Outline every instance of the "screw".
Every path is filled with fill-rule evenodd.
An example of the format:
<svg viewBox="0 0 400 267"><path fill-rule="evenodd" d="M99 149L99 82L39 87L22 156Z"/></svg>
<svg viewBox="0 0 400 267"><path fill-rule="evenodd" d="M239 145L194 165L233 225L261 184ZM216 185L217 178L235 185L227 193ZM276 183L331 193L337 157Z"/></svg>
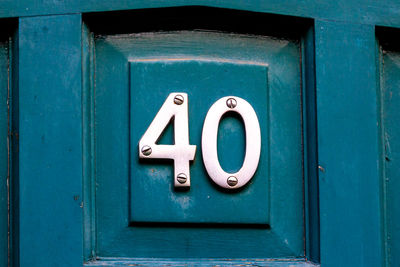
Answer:
<svg viewBox="0 0 400 267"><path fill-rule="evenodd" d="M178 105L179 105L183 104L184 100L184 97L183 96L178 94L178 96L177 94L174 98L174 103Z"/></svg>
<svg viewBox="0 0 400 267"><path fill-rule="evenodd" d="M146 145L142 147L141 151L143 155L148 156L152 153L152 150L150 146L149 146Z"/></svg>
<svg viewBox="0 0 400 267"><path fill-rule="evenodd" d="M231 177L228 177L227 181L228 185L232 187L236 185L237 185L238 181L239 180L235 177L233 176L229 176Z"/></svg>
<svg viewBox="0 0 400 267"><path fill-rule="evenodd" d="M233 98L228 98L226 102L227 106L232 109L236 107L237 105L237 101Z"/></svg>
<svg viewBox="0 0 400 267"><path fill-rule="evenodd" d="M325 172L325 170L322 166L318 166L318 168L321 172Z"/></svg>
<svg viewBox="0 0 400 267"><path fill-rule="evenodd" d="M186 174L182 173L181 173L177 175L177 181L181 184L182 184L186 183L187 179L187 178Z"/></svg>

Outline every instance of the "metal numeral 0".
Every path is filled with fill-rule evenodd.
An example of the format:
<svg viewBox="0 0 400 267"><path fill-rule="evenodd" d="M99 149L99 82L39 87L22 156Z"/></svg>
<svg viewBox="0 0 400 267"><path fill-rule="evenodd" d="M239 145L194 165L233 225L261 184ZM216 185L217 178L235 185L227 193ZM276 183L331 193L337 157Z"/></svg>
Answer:
<svg viewBox="0 0 400 267"><path fill-rule="evenodd" d="M256 113L250 104L242 98L231 96L227 96L220 99L213 104L209 110L204 122L202 134L202 154L205 167L211 179L218 185L224 188L231 189L236 189L242 187L250 181L257 169L259 161L261 148L261 136L259 122ZM153 159L174 159L174 187L190 187L190 179L189 162L193 160L195 156L196 146L189 144L188 113L188 97L186 93L171 93L162 106L139 142L139 157ZM241 115L245 125L246 139L246 151L244 161L239 171L235 173L228 173L223 170L219 163L217 151L217 136L219 124L222 117L226 112L235 112ZM156 145L157 141L168 124L174 116L174 133L175 145Z"/></svg>
<svg viewBox="0 0 400 267"><path fill-rule="evenodd" d="M257 169L259 161L261 149L261 133L258 119L256 113L250 104L242 98L232 96L228 96L220 99L212 105L207 114L204 122L202 134L202 154L205 167L211 179L218 185L224 188L231 189L236 189L242 187L250 181ZM246 142L246 149L244 161L239 171L235 173L228 173L224 171L220 165L218 158L217 145L217 136L219 124L222 117L226 112L236 112L241 116L245 124Z"/></svg>

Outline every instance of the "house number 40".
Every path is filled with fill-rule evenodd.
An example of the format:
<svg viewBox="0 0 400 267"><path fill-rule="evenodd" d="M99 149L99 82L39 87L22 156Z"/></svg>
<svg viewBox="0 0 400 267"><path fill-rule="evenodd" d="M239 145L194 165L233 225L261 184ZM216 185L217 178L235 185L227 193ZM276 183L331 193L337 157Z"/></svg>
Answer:
<svg viewBox="0 0 400 267"><path fill-rule="evenodd" d="M259 122L256 114L252 106L245 100L241 98L233 96L228 96L219 99L212 105L207 114L204 122L202 134L202 152L204 164L210 178L218 185L224 188L231 189L236 189L241 187L248 183L256 171L259 162L261 147L261 136ZM189 144L188 109L188 97L186 93L171 93L167 98L148 128L139 142L139 157L151 159L172 159L174 162L174 187L190 187L190 171L189 162L193 160L195 156L196 146ZM230 111L237 112L242 117L245 126L246 140L246 150L243 164L239 171L235 173L228 173L223 170L219 163L217 151L217 136L219 124L222 117L225 113ZM160 145L156 144L162 133L173 117L174 119L174 145Z"/></svg>

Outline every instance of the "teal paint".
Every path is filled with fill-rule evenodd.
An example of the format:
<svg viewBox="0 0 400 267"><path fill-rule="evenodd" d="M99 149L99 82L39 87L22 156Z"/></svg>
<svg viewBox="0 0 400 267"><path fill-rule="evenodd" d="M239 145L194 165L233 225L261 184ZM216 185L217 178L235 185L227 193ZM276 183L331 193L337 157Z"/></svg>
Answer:
<svg viewBox="0 0 400 267"><path fill-rule="evenodd" d="M345 24L327 21L316 21L315 28L315 47L318 131L318 153L320 169L319 176L320 204L320 217L321 263L325 266L381 266L383 262L383 254L381 239L380 178L379 164L379 134L377 123L379 118L377 104L377 92L375 54L375 34L373 26Z"/></svg>
<svg viewBox="0 0 400 267"><path fill-rule="evenodd" d="M18 124L19 114L18 102L19 98L19 78L18 74L19 64L18 66L19 58L19 37L18 39L19 31L17 26L12 35L12 44L10 50L12 54L10 65L11 86L10 89L10 126L12 134L10 138L11 140L10 170L11 174L10 181L10 210L9 214L10 218L10 228L9 253L9 265L19 266L19 251L18 247L19 241L19 186L19 170L18 166L19 158L18 151L19 153L19 122Z"/></svg>
<svg viewBox="0 0 400 267"><path fill-rule="evenodd" d="M333 20L361 24L388 26L400 27L400 18L398 15L400 8L400 3L396 0L375 1L371 0L359 1L340 0L336 1L325 0L315 1L306 1L290 0L284 1L264 0L242 1L221 0L217 1L213 0L193 0L189 1L183 0L141 0L135 1L115 0L111 2L106 0L76 0L65 2L57 2L45 0L4 0L0 2L0 17L11 17L45 15L52 15L78 13L98 12L150 8L185 6L205 6L244 10L309 18Z"/></svg>
<svg viewBox="0 0 400 267"><path fill-rule="evenodd" d="M315 40L314 35L314 28L310 27L306 32L302 39L302 83L303 89L302 93L303 107L303 131L304 167L304 192L305 214L305 219L306 257L314 262L320 262L319 223L319 207L318 162L317 123L315 79L315 63L314 44Z"/></svg>
<svg viewBox="0 0 400 267"><path fill-rule="evenodd" d="M8 220L9 196L9 187L8 162L9 152L8 147L9 143L8 136L8 99L9 87L11 83L10 78L10 73L9 69L11 57L10 47L11 36L9 31L14 27L10 24L2 22L0 27L7 29L0 35L0 266L7 266L8 262L8 236L9 224Z"/></svg>
<svg viewBox="0 0 400 267"><path fill-rule="evenodd" d="M389 178L386 195L388 221L381 220L383 201L379 199L381 191L379 161L383 156L379 151L379 130L377 126L379 102L376 95L378 79L375 60L375 25L400 26L399 3L395 1L335 1L302 2L296 1L277 2L273 1L154 1L106 1L72 1L65 3L50 1L21 1L1 1L0 6L0 16L7 17L120 10L180 5L206 5L297 16L316 19L316 72L318 116L318 144L304 138L306 177L317 177L315 165L307 161L318 151L321 167L319 185L319 193L321 220L321 261L323 266L383 266L384 258L383 252L384 228L381 221L387 224L388 234L393 237L398 217L393 203L397 203L396 192L396 180ZM21 18L20 32L15 36L36 41L20 47L18 38L13 39L14 52L11 66L13 78L13 131L18 134L22 130L22 147L18 147L18 139L13 135L13 226L14 258L27 260L32 259L38 261L20 265L33 265L42 260L41 265L64 265L64 257L81 257L80 253L60 253L61 247L45 241L56 239L69 219L71 227L67 240L75 240L75 249L80 251L82 224L78 216L59 213L47 214L44 209L62 203L69 207L70 202L64 200L65 194L78 192L83 175L85 179L84 204L93 202L93 168L95 164L93 140L94 128L90 123L93 119L94 113L90 90L80 97L68 93L65 86L55 86L62 89L60 95L51 92L51 79L35 78L33 70L42 74L50 73L53 81L62 74L76 81L80 80L75 72L78 68L67 64L64 69L43 66L52 59L65 61L65 50L59 47L59 40L68 39L76 49L82 43L75 36L80 36L80 22L73 27L64 21L53 26L50 35L42 33L35 38L33 29L41 29L44 18ZM315 218L316 179L306 180L306 191L313 197L305 199L306 211L306 229L307 259L318 261L318 250L313 235L308 233L318 232L318 222ZM79 152L67 158L77 160L67 167L60 163L47 165L49 170L43 166L47 163L54 163L61 155L47 152L65 151L62 145L68 139L74 150L80 148L83 142L84 156L84 173L80 174ZM94 257L95 210L92 204L91 210L85 209L85 234L85 257ZM304 108L307 114L303 114L304 125L310 128L303 132L309 134L314 132L316 125L313 121L312 93L313 85L307 74L303 85L312 91L303 92ZM75 131L72 138L66 135L73 129L79 131L81 127L74 116L74 125L70 127L71 118L61 112L69 104L83 114L83 140L77 138ZM29 97L38 87L41 91L40 109L52 108L56 111L52 120L42 121L43 114L32 112L33 100ZM60 144L40 145L40 129L54 138L61 133ZM396 263L397 248L395 240L388 243L388 263ZM311 74L314 63L312 56L305 56L304 69ZM18 198L20 189L24 189L21 202L30 205L33 209L20 209ZM396 172L395 161L387 163L385 176ZM83 64L84 71L92 72L91 59L84 59ZM99 265L124 264L136 264L137 261L94 263ZM67 35L56 35L55 27L71 30ZM40 179L45 179L52 191L47 191L40 186ZM46 205L38 205L45 202L35 197L52 195ZM391 82L396 83L396 69L392 68L388 74L392 73ZM90 57L89 44L85 44L82 51ZM116 198L125 193L123 189L114 191ZM396 110L392 110L386 117L396 118ZM125 216L128 203L118 211ZM67 177L72 171L75 178L66 183ZM53 231L43 230L44 225L51 225ZM83 79L85 91L91 82ZM56 131L51 126L56 121L60 122ZM396 125L389 120L387 124L388 129ZM192 230L193 235L207 235ZM51 180L55 175L62 183ZM22 86L20 96L18 90L20 81ZM82 100L85 110L79 110ZM18 52L22 52L22 59L18 59ZM395 153L396 139L392 141ZM136 252L144 258L146 253ZM24 248L19 256L19 246ZM291 18L280 16L283 21ZM71 243L63 242L70 249ZM309 40L307 48L314 43ZM147 266L156 263L147 261ZM123 225L127 226L129 222L125 220ZM47 252L42 245L50 248ZM70 15L76 19L80 15ZM19 221L19 214L24 221ZM280 25L276 22L270 25ZM63 99L64 103L56 100Z"/></svg>
<svg viewBox="0 0 400 267"><path fill-rule="evenodd" d="M382 44L380 52L381 80L382 105L383 139L383 152L382 158L384 165L383 179L385 196L383 205L386 213L385 220L385 237L387 266L398 266L400 262L398 251L400 251L400 214L398 189L400 185L399 174L400 133L400 129L398 125L399 115L399 101L400 69L399 67L400 57L397 40L390 38L386 41L383 37ZM392 31L388 34L396 33Z"/></svg>
<svg viewBox="0 0 400 267"><path fill-rule="evenodd" d="M263 224L266 228L269 224L270 178L269 111L268 69L267 65L255 65L250 63L230 62L220 62L216 59L212 62L197 60L143 62L136 61L130 62L130 142L131 146L130 155L131 160L130 173L130 217L132 222L222 223L229 224ZM262 140L260 163L256 174L245 188L234 193L224 191L212 182L205 170L201 153L201 136L205 117L212 104L222 97L230 95L237 96L251 103L259 118ZM195 161L190 165L191 185L190 190L178 191L173 188L173 162L157 162L157 160L139 160L138 147L139 141L168 95L173 92L184 92L188 94L189 102L189 143L197 146ZM221 166L229 173L237 172L242 165L246 147L244 125L236 118L230 116L222 120L218 132L218 153ZM172 145L174 130L172 126L168 132L170 142L159 142L159 143ZM276 143L282 143L276 136Z"/></svg>
<svg viewBox="0 0 400 267"><path fill-rule="evenodd" d="M15 249L18 256L17 263L21 266L82 266L82 245L83 241L82 230L82 142L81 83L81 15L67 15L65 16L21 18L19 22L18 42L19 46L18 71L19 86L17 103L20 113L14 114L19 132L18 162L14 162L18 171L18 203L16 207L18 214L18 240L15 240Z"/></svg>
<svg viewBox="0 0 400 267"><path fill-rule="evenodd" d="M95 60L96 146L96 174L97 246L97 256L104 257L202 257L232 257L236 258L261 257L304 257L304 231L302 149L301 123L300 48L298 43L288 40L276 40L271 38L237 37L216 33L192 32L181 32L131 36L97 36L95 43ZM129 203L129 159L130 155L129 142L129 61L151 58L166 57L171 58L197 58L201 55L212 55L213 59L229 59L235 62L250 61L268 62L269 88L270 144L270 162L271 192L274 196L270 203L270 229L256 228L250 225L227 225L202 227L198 225L190 227L184 225L163 227L162 224L133 226L129 227L129 206L120 203ZM230 88L220 83L222 95L210 94L200 87L190 100L190 114L194 114L194 121L189 127L195 132L202 128L202 123L196 123L195 111L199 104L204 105L198 118L204 118L206 112L215 99L226 95ZM163 94L158 93L151 111L141 118L133 118L146 120L136 135L138 139L171 89L164 91L168 72L156 76L163 81L155 85ZM172 78L173 91L187 89L190 79L177 80ZM172 74L177 76L186 69L174 64ZM200 76L212 75L194 64L188 65L195 70L206 72ZM234 65L226 70L238 72L238 67ZM262 104L264 100L257 100L249 93L254 102ZM208 183L207 177L199 177L204 183ZM167 178L165 185L169 186L173 183ZM150 166L156 170L161 167L155 164ZM205 100L198 99L202 92ZM263 52L266 46L271 53ZM181 77L191 77L184 72ZM191 139L194 144L199 137L197 132L198 138ZM136 139L131 145L136 148ZM213 70L216 65L209 65ZM135 72L131 73L135 80ZM292 130L287 129L289 124ZM209 84L204 82L201 86ZM274 166L286 166L280 168ZM291 193L287 193L290 187Z"/></svg>
<svg viewBox="0 0 400 267"><path fill-rule="evenodd" d="M95 257L96 216L95 213L95 182L94 178L95 170L95 150L94 139L95 127L93 123L95 113L94 106L94 83L93 79L94 69L93 53L94 45L89 30L84 23L82 26L82 106L82 126L83 136L82 134L83 150L83 204L84 208L83 213L84 224L83 231L84 235L83 250L84 260L87 261Z"/></svg>
<svg viewBox="0 0 400 267"><path fill-rule="evenodd" d="M85 266L95 267L108 266L155 266L156 264L160 265L173 266L186 266L190 267L199 266L203 267L210 266L221 266L234 267L238 266L249 267L255 266L266 267L283 267L287 266L294 267L308 267L319 266L319 265L308 262L296 260L287 260L283 261L279 260L248 259L235 260L231 259L159 259L155 261L154 259L147 259L129 260L121 261L117 259L109 258L102 258L98 261L95 261L86 263Z"/></svg>

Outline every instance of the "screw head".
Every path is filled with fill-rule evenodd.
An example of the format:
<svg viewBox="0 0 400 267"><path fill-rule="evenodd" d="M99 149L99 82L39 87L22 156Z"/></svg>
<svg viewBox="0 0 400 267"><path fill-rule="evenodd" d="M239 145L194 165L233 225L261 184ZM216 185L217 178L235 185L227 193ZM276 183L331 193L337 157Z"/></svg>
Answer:
<svg viewBox="0 0 400 267"><path fill-rule="evenodd" d="M236 185L237 185L238 181L239 180L235 177L233 176L229 176L231 177L228 177L227 181L228 185L232 187Z"/></svg>
<svg viewBox="0 0 400 267"><path fill-rule="evenodd" d="M178 94L178 96L177 94L174 98L174 103L178 105L179 105L183 104L184 100L184 97L183 96Z"/></svg>
<svg viewBox="0 0 400 267"><path fill-rule="evenodd" d="M142 154L146 156L149 156L152 152L152 150L150 146L146 145L142 147L141 150Z"/></svg>
<svg viewBox="0 0 400 267"><path fill-rule="evenodd" d="M226 105L230 108L232 109L236 107L237 105L237 101L233 98L228 98L226 102Z"/></svg>
<svg viewBox="0 0 400 267"><path fill-rule="evenodd" d="M186 174L182 173L179 173L177 176L177 181L181 184L182 184L186 183L187 179L187 178Z"/></svg>

